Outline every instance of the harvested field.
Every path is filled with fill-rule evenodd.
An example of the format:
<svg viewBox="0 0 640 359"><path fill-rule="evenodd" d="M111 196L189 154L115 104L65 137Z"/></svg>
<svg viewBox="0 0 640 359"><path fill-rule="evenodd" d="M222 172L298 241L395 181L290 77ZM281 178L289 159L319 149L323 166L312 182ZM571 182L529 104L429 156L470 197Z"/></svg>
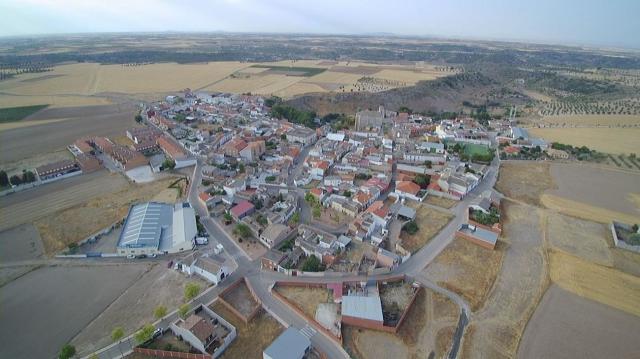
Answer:
<svg viewBox="0 0 640 359"><path fill-rule="evenodd" d="M550 125L571 127L574 126L618 126L635 125L640 124L640 116L636 115L556 115L552 116L544 116L541 121L542 123Z"/></svg>
<svg viewBox="0 0 640 359"><path fill-rule="evenodd" d="M267 314L266 312L262 311L247 324L246 324L220 303L214 303L212 307L214 311L236 327L237 331L237 337L225 351L220 358L224 359L229 358L261 358L263 350L267 348L283 331L284 329L277 320Z"/></svg>
<svg viewBox="0 0 640 359"><path fill-rule="evenodd" d="M609 223L613 220L631 223L637 222L639 217L630 215L623 213L610 210L604 208L591 206L583 203L548 194L544 194L541 200L543 205L548 208L562 213L571 216L584 219L602 223Z"/></svg>
<svg viewBox="0 0 640 359"><path fill-rule="evenodd" d="M426 206L419 206L417 209L415 222L416 222L419 228L418 232L414 235L410 235L403 231L400 236L402 247L408 251L413 253L421 249L425 245L453 218L452 214L446 211L442 211Z"/></svg>
<svg viewBox="0 0 640 359"><path fill-rule="evenodd" d="M332 296L331 291L325 288L284 286L278 286L274 289L292 303L297 306L307 315L311 318L315 318L315 315L318 304L332 302Z"/></svg>
<svg viewBox="0 0 640 359"><path fill-rule="evenodd" d="M618 154L625 153L640 153L640 141L636 140L640 137L640 128L532 128L528 130L532 135L540 137L548 141L557 142L578 146L586 146L601 152Z"/></svg>
<svg viewBox="0 0 640 359"><path fill-rule="evenodd" d="M431 80L447 75L442 72L426 72L411 70L403 70L387 69L383 69L383 70L372 75L372 77L393 81L397 81L409 84L414 84L419 81Z"/></svg>
<svg viewBox="0 0 640 359"><path fill-rule="evenodd" d="M31 224L25 224L0 232L0 263L7 263L42 258L44 255L44 251L41 238L36 228Z"/></svg>
<svg viewBox="0 0 640 359"><path fill-rule="evenodd" d="M250 292L245 283L242 280L239 285L236 286L231 290L225 294L222 298L235 309L243 315L246 316L250 315L260 304L254 300Z"/></svg>
<svg viewBox="0 0 640 359"><path fill-rule="evenodd" d="M561 287L578 295L599 302L640 317L640 307L636 301L640 296L640 278L614 269L598 265L560 251L552 250L550 254L550 271L552 281Z"/></svg>
<svg viewBox="0 0 640 359"><path fill-rule="evenodd" d="M89 174L77 176L47 184L31 189L0 198L0 229L7 229L25 223L29 223L41 218L77 205L102 195L110 195L130 186L121 174L110 174L104 170Z"/></svg>
<svg viewBox="0 0 640 359"><path fill-rule="evenodd" d="M519 341L527 322L537 306L548 285L548 277L543 242L543 232L541 226L545 220L542 211L533 207L506 201L505 206L505 219L503 235L507 244L501 269L497 279L484 305L473 317L463 342L462 357L467 358L515 358Z"/></svg>
<svg viewBox="0 0 640 359"><path fill-rule="evenodd" d="M540 196L547 190L555 187L554 181L550 173L550 165L547 163L542 163L527 161L511 161L501 163L498 179L495 188L506 196L529 204L540 205Z"/></svg>
<svg viewBox="0 0 640 359"><path fill-rule="evenodd" d="M274 92L273 94L280 97L285 98L290 98L297 95L304 93L313 93L329 91L334 89L338 87L338 85L332 84L330 85L333 89L323 85L324 84L315 84L303 82L298 82L290 86L278 91Z"/></svg>
<svg viewBox="0 0 640 359"><path fill-rule="evenodd" d="M599 207L605 210L620 212L640 219L640 204L634 200L634 195L640 192L640 173L605 168L598 166L594 166L575 164L556 164L551 165L550 172L557 187L546 192L548 194L583 203L590 206Z"/></svg>
<svg viewBox="0 0 640 359"><path fill-rule="evenodd" d="M0 108L0 123L10 122L14 122L22 120L26 117L30 115L47 107L47 105L36 105L32 106L11 107L7 108Z"/></svg>
<svg viewBox="0 0 640 359"><path fill-rule="evenodd" d="M93 197L74 206L39 219L34 222L42 237L46 253L50 254L62 249L72 243L79 241L125 217L131 204L138 202L148 201L174 181L174 178L167 178L146 184L130 184L114 192Z"/></svg>
<svg viewBox="0 0 640 359"><path fill-rule="evenodd" d="M306 80L306 82L313 83L321 83L344 84L352 84L358 81L362 76L358 74L349 73L343 72L327 71L320 74L318 74Z"/></svg>
<svg viewBox="0 0 640 359"><path fill-rule="evenodd" d="M132 333L140 327L142 323L150 323L155 321L153 310L160 305L165 306L170 312L178 308L182 302L182 297L175 294L184 292L184 286L187 281L186 277L180 272L167 268L165 261L148 266L148 270L116 299L106 310L101 313L76 335L71 342L79 352L87 355L111 343L110 334L114 327L121 326L127 334ZM208 283L194 276L189 278L189 282L196 282L203 288L207 287Z"/></svg>
<svg viewBox="0 0 640 359"><path fill-rule="evenodd" d="M606 225L574 218L559 214L556 214L547 216L547 237L550 245L563 251L598 264L609 267L614 265L614 259L607 238L611 236L609 228Z"/></svg>
<svg viewBox="0 0 640 359"><path fill-rule="evenodd" d="M107 265L103 266L64 266L46 267L35 270L3 286L0 292L0 299L3 309L3 319L0 325L0 356L4 358L50 358L55 357L60 348L91 322L127 289L133 285L147 269L146 265ZM109 327L108 331L100 334L108 337L113 327ZM57 323L56 329L52 330L51 323ZM17 337L14 333L24 333Z"/></svg>
<svg viewBox="0 0 640 359"><path fill-rule="evenodd" d="M8 163L3 163L2 168L10 175L13 173L21 173L25 169L34 169L40 166L51 163L64 160L70 160L74 159L73 155L66 149L61 149L61 150L45 153L39 154L35 156L29 158Z"/></svg>
<svg viewBox="0 0 640 359"><path fill-rule="evenodd" d="M67 95L14 95L2 94L0 97L0 107L25 106L31 106L45 103L52 107L83 106L103 105L113 103L110 99L105 97L91 96Z"/></svg>
<svg viewBox="0 0 640 359"><path fill-rule="evenodd" d="M343 337L345 350L356 358L426 358L433 352L436 358L442 358L450 348L452 342L453 334L458 319L459 309L451 300L427 288L420 290L413 305L410 309L397 335L371 330L361 329L349 326L343 326Z"/></svg>
<svg viewBox="0 0 640 359"><path fill-rule="evenodd" d="M457 237L435 259L424 271L427 277L444 287L462 296L469 304L473 311L477 311L484 303L501 267L503 255L506 249L504 244L499 241L495 250L489 250Z"/></svg>
<svg viewBox="0 0 640 359"><path fill-rule="evenodd" d="M98 106L99 110L93 110L93 106L75 107L72 117L64 117L65 120L55 120L49 115L56 114L57 109L46 109L34 115L33 120L29 118L23 122L33 122L34 125L3 130L0 134L0 143L2 143L2 151L0 151L0 164L24 159L45 152L51 152L62 149L81 137L90 135L95 136L114 136L121 135L126 129L135 126L134 115L136 111L134 105L124 104L122 105L109 105L110 110L104 110L104 106ZM42 124L38 119L44 120Z"/></svg>
<svg viewBox="0 0 640 359"><path fill-rule="evenodd" d="M578 296L555 285L551 285L547 291L527 326L518 351L518 357L524 359L551 358L565 359L574 358L632 358L638 356L639 348L636 334L640 332L640 318L588 299Z"/></svg>
<svg viewBox="0 0 640 359"><path fill-rule="evenodd" d="M434 196L427 196L425 203L437 206L444 208L449 209L456 205L458 201L442 197Z"/></svg>

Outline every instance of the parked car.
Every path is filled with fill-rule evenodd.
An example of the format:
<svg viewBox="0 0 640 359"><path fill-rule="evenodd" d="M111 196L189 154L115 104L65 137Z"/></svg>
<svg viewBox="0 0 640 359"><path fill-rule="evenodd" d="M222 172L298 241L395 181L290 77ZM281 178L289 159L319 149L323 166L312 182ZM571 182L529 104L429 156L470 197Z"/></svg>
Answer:
<svg viewBox="0 0 640 359"><path fill-rule="evenodd" d="M198 245L204 245L208 244L208 238L204 237L198 237L195 239L195 243Z"/></svg>
<svg viewBox="0 0 640 359"><path fill-rule="evenodd" d="M154 332L152 337L153 339L157 338L163 334L163 332L162 328L157 328Z"/></svg>
<svg viewBox="0 0 640 359"><path fill-rule="evenodd" d="M133 259L137 257L136 256L132 254L131 254L127 255L128 260L129 259Z"/></svg>
<svg viewBox="0 0 640 359"><path fill-rule="evenodd" d="M145 254L138 254L140 255L136 255L135 258L138 259L142 259L147 258L147 255Z"/></svg>
<svg viewBox="0 0 640 359"><path fill-rule="evenodd" d="M148 257L155 258L157 257L157 254L153 253L155 254L152 254Z"/></svg>

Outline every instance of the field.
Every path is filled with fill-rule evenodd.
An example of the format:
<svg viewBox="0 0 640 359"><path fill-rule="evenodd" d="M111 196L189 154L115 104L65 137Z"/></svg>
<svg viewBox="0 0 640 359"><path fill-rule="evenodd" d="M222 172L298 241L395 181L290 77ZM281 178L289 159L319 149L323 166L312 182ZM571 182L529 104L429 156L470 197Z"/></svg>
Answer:
<svg viewBox="0 0 640 359"><path fill-rule="evenodd" d="M413 305L407 315L397 335L389 333L346 326L343 327L343 340L345 349L353 358L428 358L431 352L438 358L442 358L451 347L451 343L458 318L458 308L451 300L429 289L424 289L419 292Z"/></svg>
<svg viewBox="0 0 640 359"><path fill-rule="evenodd" d="M402 232L400 236L402 247L408 251L413 253L421 249L425 245L450 221L453 216L452 214L443 210L437 210L433 208L425 206L419 206L417 209L415 222L418 224L419 229L417 233L412 235Z"/></svg>
<svg viewBox="0 0 640 359"><path fill-rule="evenodd" d="M636 115L559 115L555 116L544 116L540 122L545 125L569 127L592 126L623 126L636 125L640 124L640 116Z"/></svg>
<svg viewBox="0 0 640 359"><path fill-rule="evenodd" d="M473 144L465 144L464 147L464 153L470 156L477 155L489 155L490 151L489 147L483 145Z"/></svg>
<svg viewBox="0 0 640 359"><path fill-rule="evenodd" d="M640 318L576 295L565 290L555 285L551 285L547 291L527 326L518 351L518 358L526 359L547 358L569 359L574 358L603 358L607 357L624 358L632 358L637 356L638 352L637 334L640 330Z"/></svg>
<svg viewBox="0 0 640 359"><path fill-rule="evenodd" d="M469 304L473 311L478 310L484 303L500 270L505 249L503 244L499 242L495 250L489 250L457 237L453 242L446 247L424 271L427 277L435 281L440 285L462 296Z"/></svg>
<svg viewBox="0 0 640 359"><path fill-rule="evenodd" d="M290 286L279 286L275 289L291 302L300 308L307 315L311 318L315 318L316 309L320 303L326 303L331 301L331 294L329 290L325 288L304 287Z"/></svg>
<svg viewBox="0 0 640 359"><path fill-rule="evenodd" d="M458 201L442 197L434 196L428 196L425 202L425 203L433 205L444 208L449 209L456 205Z"/></svg>
<svg viewBox="0 0 640 359"><path fill-rule="evenodd" d="M640 141L636 140L640 137L640 128L530 128L529 131L532 135L540 137L548 141L557 142L578 146L586 146L601 152L617 154L626 153L640 153Z"/></svg>
<svg viewBox="0 0 640 359"><path fill-rule="evenodd" d="M614 265L614 258L611 250L607 238L611 236L608 226L602 224L570 217L561 214L547 215L547 238L551 246L565 252L582 258L594 263L609 267Z"/></svg>
<svg viewBox="0 0 640 359"><path fill-rule="evenodd" d="M130 186L123 176L117 174L111 175L105 170L62 180L8 196L0 198L0 229L7 229L25 223L31 223L41 218L91 200L95 197L108 194L116 193Z"/></svg>
<svg viewBox="0 0 640 359"><path fill-rule="evenodd" d="M553 250L550 254L550 272L552 281L563 288L579 295L627 312L640 317L640 307L636 301L640 296L640 278L614 269L598 265L560 251Z"/></svg>
<svg viewBox="0 0 640 359"><path fill-rule="evenodd" d="M550 165L547 163L539 163L523 161L519 162L510 161L501 164L498 180L495 188L506 196L529 204L540 205L540 198L547 189L554 187L553 179L550 173Z"/></svg>
<svg viewBox="0 0 640 359"><path fill-rule="evenodd" d="M11 122L19 121L32 114L38 111L47 107L49 105L35 105L33 106L12 107L8 108L0 108L0 123Z"/></svg>
<svg viewBox="0 0 640 359"><path fill-rule="evenodd" d="M267 348L276 337L281 334L284 329L273 317L269 316L266 312L262 311L247 324L243 322L223 305L219 303L214 303L212 309L237 328L237 337L225 351L221 357L222 359L229 358L258 358L262 357L262 351Z"/></svg>
<svg viewBox="0 0 640 359"><path fill-rule="evenodd" d="M134 104L123 104L100 106L85 106L61 108L51 108L45 109L19 122L19 126L10 126L0 127L0 141L3 147L0 153L0 161L4 166L8 163L21 160L38 155L63 149L77 139L84 136L113 136L122 135L126 129L135 126L134 116L136 110ZM11 123L6 125L15 125Z"/></svg>
<svg viewBox="0 0 640 359"><path fill-rule="evenodd" d="M170 177L146 184L129 184L116 191L97 196L66 209L57 211L35 221L35 225L41 234L46 252L50 254L64 248L70 244L83 239L125 217L131 204L138 202L148 201L165 189L176 179Z"/></svg>
<svg viewBox="0 0 640 359"><path fill-rule="evenodd" d="M48 104L53 107L101 105L113 102L112 94L124 94L141 100L160 97L168 93L185 89L243 93L248 92L267 95L273 94L288 97L311 92L348 91L365 75L384 82L390 88L411 85L418 81L433 79L450 74L428 68L419 68L409 65L384 66L373 64L306 60L302 61L284 61L257 64L234 61L191 64L159 63L140 66L105 65L94 63L79 63L56 66L47 76L37 73L19 75L0 84L0 107L22 106Z"/></svg>
<svg viewBox="0 0 640 359"><path fill-rule="evenodd" d="M590 209L595 215L602 211L601 217L587 214L585 218L599 222L608 222L612 218L640 220L640 204L634 200L634 195L640 194L640 174L633 172L617 170L585 165L573 164L553 164L550 169L550 173L557 187L546 191L543 201L548 207L556 209L563 203L563 199L581 203L577 206L571 202L565 202L572 205L564 205L564 210L572 211L579 217L585 217L578 212L586 212L582 208Z"/></svg>
<svg viewBox="0 0 640 359"><path fill-rule="evenodd" d="M102 312L141 276L147 269L146 265L108 265L104 266L60 266L40 268L25 275L3 286L0 292L0 301L3 307L3 319L0 325L0 356L6 358L26 358L30 357L47 358L54 357L62 345L68 342ZM100 334L109 336L110 327L108 331ZM24 333L17 337L14 333Z"/></svg>

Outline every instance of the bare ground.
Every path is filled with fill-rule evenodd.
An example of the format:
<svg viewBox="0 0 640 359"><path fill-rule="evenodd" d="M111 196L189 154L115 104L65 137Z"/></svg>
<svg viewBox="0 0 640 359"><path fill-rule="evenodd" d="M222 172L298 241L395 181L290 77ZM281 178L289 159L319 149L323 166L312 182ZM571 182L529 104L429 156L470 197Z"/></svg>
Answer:
<svg viewBox="0 0 640 359"><path fill-rule="evenodd" d="M184 290L184 286L187 281L186 277L179 272L166 267L165 263L161 262L150 266L148 270L78 334L71 342L79 352L88 354L111 343L111 331L117 326L122 327L127 335L134 332L144 323L149 323L155 321L153 313L155 306L164 305L170 313L182 303L182 294ZM194 276L188 279L189 282L196 281L203 289L207 286L205 282Z"/></svg>
<svg viewBox="0 0 640 359"><path fill-rule="evenodd" d="M428 196L425 202L433 205L449 209L456 205L459 202L454 200L442 197L434 196Z"/></svg>
<svg viewBox="0 0 640 359"><path fill-rule="evenodd" d="M315 315L318 304L323 303L332 302L332 296L330 291L326 288L283 286L278 286L274 288L277 291L291 302L300 308L306 314L311 318L315 318Z"/></svg>
<svg viewBox="0 0 640 359"><path fill-rule="evenodd" d="M266 312L262 311L247 324L231 312L223 305L219 303L214 303L212 309L237 328L237 337L225 351L220 358L224 359L229 358L261 358L263 350L267 348L283 331L284 329L277 320L267 314Z"/></svg>
<svg viewBox="0 0 640 359"><path fill-rule="evenodd" d="M447 298L429 289L424 289L419 292L413 305L407 315L397 334L357 328L349 326L343 326L343 333L344 347L353 357L366 359L371 358L427 358L433 352L436 358L441 358L450 348L453 336L453 332L457 323L459 311L457 305Z"/></svg>
<svg viewBox="0 0 640 359"><path fill-rule="evenodd" d="M502 267L499 275L484 306L472 318L470 329L465 335L463 343L462 354L464 358L513 358L516 354L519 341L528 320L534 311L548 284L548 278L545 255L543 248L543 226L546 220L541 210L525 205L507 202L505 206L506 219L503 234L507 243Z"/></svg>
<svg viewBox="0 0 640 359"><path fill-rule="evenodd" d="M402 232L400 236L402 247L408 251L413 253L421 249L425 245L453 218L452 214L443 210L442 211L429 207L420 205L417 209L415 222L416 222L419 228L418 232L412 235Z"/></svg>
<svg viewBox="0 0 640 359"><path fill-rule="evenodd" d="M223 299L241 313L246 316L253 312L260 304L255 301L251 295L248 288L244 282L240 282L240 284L235 287L224 295Z"/></svg>
<svg viewBox="0 0 640 359"><path fill-rule="evenodd" d="M463 239L457 238L446 247L424 271L427 277L435 281L441 286L461 295L469 304L473 311L478 310L484 303L501 267L503 255L507 248L503 241L499 241L494 251L488 250Z"/></svg>

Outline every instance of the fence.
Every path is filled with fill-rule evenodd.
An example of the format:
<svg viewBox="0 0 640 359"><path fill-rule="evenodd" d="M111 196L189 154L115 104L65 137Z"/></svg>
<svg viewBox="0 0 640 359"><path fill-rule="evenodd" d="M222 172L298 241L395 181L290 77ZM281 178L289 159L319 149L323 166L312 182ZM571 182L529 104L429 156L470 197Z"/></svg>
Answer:
<svg viewBox="0 0 640 359"><path fill-rule="evenodd" d="M145 355L154 357L167 358L173 358L196 359L211 359L211 355L197 354L180 352L168 351L153 349L149 349L136 347L133 350L134 353L139 353Z"/></svg>

